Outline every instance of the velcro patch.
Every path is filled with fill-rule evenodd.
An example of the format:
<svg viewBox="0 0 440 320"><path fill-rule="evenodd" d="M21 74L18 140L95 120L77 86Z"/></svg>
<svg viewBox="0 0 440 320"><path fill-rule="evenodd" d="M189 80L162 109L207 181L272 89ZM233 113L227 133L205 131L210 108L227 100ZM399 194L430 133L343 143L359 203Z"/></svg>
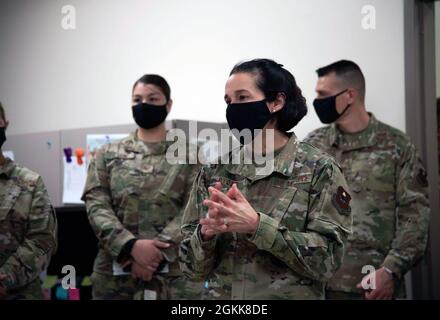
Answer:
<svg viewBox="0 0 440 320"><path fill-rule="evenodd" d="M349 193L341 186L337 187L337 192L333 195L332 199L332 203L341 215L348 215L351 213L351 209L350 205L351 197Z"/></svg>

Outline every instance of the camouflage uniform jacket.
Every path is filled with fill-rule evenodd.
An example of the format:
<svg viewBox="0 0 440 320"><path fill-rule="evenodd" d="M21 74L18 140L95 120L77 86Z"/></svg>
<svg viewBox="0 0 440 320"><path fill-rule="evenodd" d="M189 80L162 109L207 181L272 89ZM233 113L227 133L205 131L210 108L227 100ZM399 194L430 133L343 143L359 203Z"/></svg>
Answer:
<svg viewBox="0 0 440 320"><path fill-rule="evenodd" d="M117 142L106 145L98 149L89 166L87 180L83 196L91 225L99 240L100 247L94 266L94 271L101 274L113 275L112 265L117 259L124 245L131 239L154 239L165 240L170 239L178 245L181 238L180 227L182 214L193 179L197 172L198 166L181 164L171 165L166 158L166 151L173 142L145 143L138 139L136 131L128 137ZM169 276L177 276L181 275L177 260L177 245L162 251L170 264Z"/></svg>
<svg viewBox="0 0 440 320"><path fill-rule="evenodd" d="M186 275L194 279L206 279L203 299L322 299L324 294L324 284L340 266L344 252L344 244L351 227L350 199L344 177L335 161L311 145L299 142L293 134L287 144L274 155L273 170L264 175L256 175L256 168L254 164L222 164L203 167L196 178L184 215L182 229L184 236L180 250L181 268ZM207 187L221 181L224 193L234 182L260 216L260 223L254 235L231 233L224 233L208 241L203 241L200 234L199 219L206 216L207 208L202 205L203 200L209 198Z"/></svg>
<svg viewBox="0 0 440 320"><path fill-rule="evenodd" d="M42 299L41 285L39 276L47 267L51 256L56 248L56 232L57 228L56 217L49 199L44 183L39 175L25 168L19 166L11 160L6 157L6 163L0 167L0 275L8 276L0 283L6 290L6 299Z"/></svg>
<svg viewBox="0 0 440 320"><path fill-rule="evenodd" d="M346 256L342 267L328 285L329 290L348 292L359 292L355 285L363 279L362 266L371 265L376 268L387 267L399 277L406 273L423 254L427 243L429 216L428 185L424 168L414 146L404 133L377 120L374 115L370 115L370 122L366 129L356 134L343 134L334 124L319 129L311 133L305 140L335 157L342 168L352 194L353 224L353 233L349 238Z"/></svg>

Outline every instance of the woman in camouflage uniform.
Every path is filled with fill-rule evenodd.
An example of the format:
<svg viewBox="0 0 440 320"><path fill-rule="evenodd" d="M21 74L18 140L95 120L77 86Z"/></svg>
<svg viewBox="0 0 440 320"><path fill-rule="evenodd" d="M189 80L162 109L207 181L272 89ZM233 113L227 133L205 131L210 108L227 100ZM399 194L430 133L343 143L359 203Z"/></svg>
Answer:
<svg viewBox="0 0 440 320"><path fill-rule="evenodd" d="M191 184L198 169L196 165L180 164L171 165L166 158L166 153L171 143L166 138L165 119L171 108L170 88L165 79L157 75L145 75L134 84L132 94L132 114L139 128L128 137L118 142L106 145L97 151L88 169L88 176L83 196L91 225L100 241L99 251L95 261L93 277L93 299L172 299L199 298L200 285L185 280L180 271L176 259L180 234L181 212L186 203Z"/></svg>
<svg viewBox="0 0 440 320"><path fill-rule="evenodd" d="M226 115L230 129L264 130L248 136L241 136L240 140L244 145L238 153L240 163L224 163L203 167L196 179L184 214L182 229L184 237L180 247L181 268L186 275L194 279L205 280L203 299L322 299L324 295L324 284L340 266L344 251L344 245L351 228L350 196L347 191L346 181L334 159L308 144L298 141L293 133L288 133L307 112L305 101L291 73L272 60L258 59L235 65L225 87L225 100L228 105ZM260 155L272 156L273 161L268 170L262 170L256 161L244 163L245 155L250 153L255 160ZM272 144L268 139L265 143L255 138L269 137L273 134Z"/></svg>
<svg viewBox="0 0 440 320"><path fill-rule="evenodd" d="M40 277L41 273L47 268L50 258L56 247L56 218L45 186L41 178L38 174L20 166L10 159L4 157L1 148L6 139L5 131L8 124L3 107L0 103L0 300L5 299L9 300L16 299L43 299Z"/></svg>

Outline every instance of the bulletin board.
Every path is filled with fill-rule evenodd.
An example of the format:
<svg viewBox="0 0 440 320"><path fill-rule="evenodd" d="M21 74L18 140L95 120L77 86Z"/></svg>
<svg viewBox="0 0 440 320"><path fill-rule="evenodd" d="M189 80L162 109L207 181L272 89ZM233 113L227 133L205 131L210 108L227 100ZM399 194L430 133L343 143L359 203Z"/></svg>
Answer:
<svg viewBox="0 0 440 320"><path fill-rule="evenodd" d="M87 135L94 134L129 134L136 129L136 124L127 124L113 126L82 128L30 134L11 135L6 142L3 149L13 151L15 159L17 163L34 171L41 175L45 184L54 207L61 207L72 205L63 201L64 171L64 148L70 148L74 150L78 148L87 149L86 143ZM181 128L188 136L189 132L189 120L170 120L165 122L167 130L174 128ZM227 124L223 123L203 122L197 122L198 134L202 129L209 128L213 129L219 132L223 128L227 128ZM190 137L191 140L198 137Z"/></svg>

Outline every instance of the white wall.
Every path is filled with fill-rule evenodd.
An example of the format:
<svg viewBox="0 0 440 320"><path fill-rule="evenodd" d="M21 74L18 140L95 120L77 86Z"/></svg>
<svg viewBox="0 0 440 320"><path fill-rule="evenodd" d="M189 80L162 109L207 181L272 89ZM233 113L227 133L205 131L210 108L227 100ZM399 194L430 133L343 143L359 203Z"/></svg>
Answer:
<svg viewBox="0 0 440 320"><path fill-rule="evenodd" d="M403 37L403 0L224 0L218 1L196 0L66 0L60 1L52 0L0 1L0 99L6 107L11 123L9 134L27 133L70 128L123 124L132 122L129 106L132 83L144 73L160 73L170 82L175 103L170 118L192 119L221 122L225 121L224 84L231 67L240 60L259 57L272 58L286 66L295 76L309 102L309 113L295 131L301 139L311 130L321 125L313 110L312 103L316 78L314 69L341 58L351 59L359 63L367 78L367 105L379 118L401 129L405 128ZM75 5L77 17L77 29L68 31L61 29L61 7L67 4ZM364 30L361 26L361 7L368 4L375 5L377 17L377 30Z"/></svg>

